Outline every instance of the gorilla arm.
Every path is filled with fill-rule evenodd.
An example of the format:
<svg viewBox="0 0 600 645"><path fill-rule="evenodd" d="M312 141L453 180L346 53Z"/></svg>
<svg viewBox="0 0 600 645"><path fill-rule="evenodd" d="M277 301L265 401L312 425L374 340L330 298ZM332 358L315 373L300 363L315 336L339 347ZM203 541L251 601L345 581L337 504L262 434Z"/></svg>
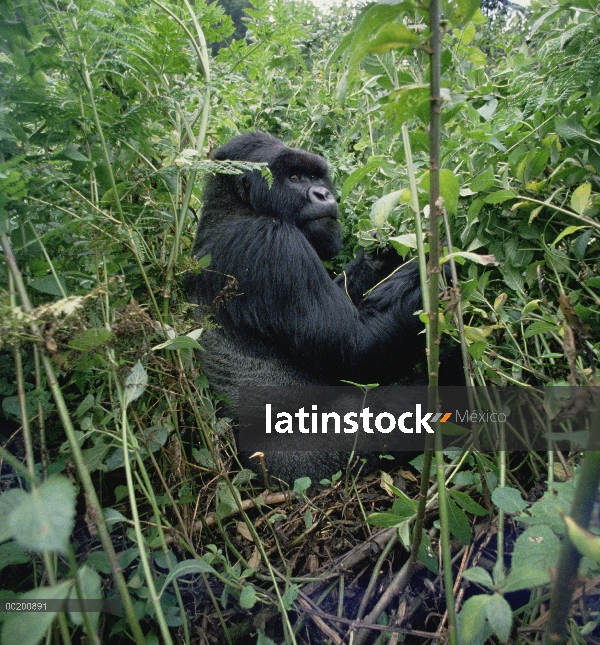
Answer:
<svg viewBox="0 0 600 645"><path fill-rule="evenodd" d="M228 221L217 230L207 230L199 256L210 252L213 260L211 271L228 275L234 266L239 296L232 297L220 308L215 318L217 323L237 334L259 339L274 346L296 364L336 382L342 379L364 382L388 383L410 375L422 349L417 336L423 325L413 313L422 307L417 267L405 266L356 306L329 276L313 247L296 227L280 220L263 217L243 218ZM204 285L214 293L206 293L212 302L219 292L213 275ZM198 277L198 287L202 290L203 274Z"/></svg>

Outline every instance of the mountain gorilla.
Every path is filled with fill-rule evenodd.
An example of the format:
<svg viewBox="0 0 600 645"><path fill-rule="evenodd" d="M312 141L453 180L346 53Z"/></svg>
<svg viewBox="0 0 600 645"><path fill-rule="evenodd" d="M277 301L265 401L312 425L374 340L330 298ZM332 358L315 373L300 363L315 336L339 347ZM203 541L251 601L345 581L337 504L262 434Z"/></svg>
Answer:
<svg viewBox="0 0 600 645"><path fill-rule="evenodd" d="M415 263L405 264L366 297L362 295L402 263L394 251L373 257L363 253L346 267L345 272L332 281L321 261L331 259L342 249L341 228L327 164L320 156L287 146L269 135L257 132L240 135L216 151L214 160L267 162L273 178L271 188L258 169L237 175L215 174L208 179L204 195L204 206L192 253L198 259L210 253L211 266L189 279L190 300L199 306L199 316L209 315L216 326L206 330L201 341L205 350L199 358L213 391L230 399L229 415L236 417L239 386L265 386L339 385L342 379L360 383L388 384L412 376L416 362L424 358L422 324L414 313L422 307L418 270ZM265 455L268 470L288 482L301 475L329 477L348 460L337 453L273 453Z"/></svg>

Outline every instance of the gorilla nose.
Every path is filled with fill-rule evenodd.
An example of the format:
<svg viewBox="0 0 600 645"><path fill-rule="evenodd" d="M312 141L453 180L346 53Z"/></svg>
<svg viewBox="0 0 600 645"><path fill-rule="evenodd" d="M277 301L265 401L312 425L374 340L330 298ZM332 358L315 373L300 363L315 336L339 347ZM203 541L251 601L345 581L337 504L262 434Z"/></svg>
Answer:
<svg viewBox="0 0 600 645"><path fill-rule="evenodd" d="M310 201L321 203L335 203L335 199L332 193L328 189L321 187L311 186L309 189L308 194Z"/></svg>

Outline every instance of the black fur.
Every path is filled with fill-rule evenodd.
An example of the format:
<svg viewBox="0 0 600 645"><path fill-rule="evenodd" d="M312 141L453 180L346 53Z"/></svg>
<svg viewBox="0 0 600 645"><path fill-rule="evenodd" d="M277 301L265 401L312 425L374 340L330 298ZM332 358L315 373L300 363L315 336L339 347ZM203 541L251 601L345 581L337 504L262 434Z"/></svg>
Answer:
<svg viewBox="0 0 600 645"><path fill-rule="evenodd" d="M247 133L235 138L215 152L214 159L268 162L274 181L271 189L259 171L248 171L240 175L215 174L208 179L204 195L204 206L193 249L196 259L211 254L210 268L189 278L190 299L199 306L199 316L210 315L216 326L205 332L201 341L206 351L201 354L202 367L213 389L231 402L230 414L236 415L239 385L338 385L342 379L362 383L388 384L412 376L415 364L424 357L422 324L414 313L422 307L418 271L414 262L404 265L364 299L363 295L400 263L397 255L374 257L362 254L347 266L345 273L332 280L322 264L341 250L341 229L327 165L320 156L285 146L281 141L262 133ZM273 473L288 479L304 474L314 477L315 456L304 452L305 460L294 454L290 469L274 463ZM329 471L320 470L318 476L332 475L331 460L324 454L321 459Z"/></svg>

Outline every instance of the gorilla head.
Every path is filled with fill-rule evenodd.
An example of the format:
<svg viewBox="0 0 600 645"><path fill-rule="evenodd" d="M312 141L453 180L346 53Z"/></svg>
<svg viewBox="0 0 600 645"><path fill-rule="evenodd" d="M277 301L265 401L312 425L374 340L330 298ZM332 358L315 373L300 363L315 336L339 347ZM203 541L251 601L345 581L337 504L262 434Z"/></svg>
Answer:
<svg viewBox="0 0 600 645"><path fill-rule="evenodd" d="M211 203L215 192L221 193L226 190L230 200L237 198L237 205L246 210L250 207L257 215L278 218L298 228L312 245L322 260L329 260L340 252L342 244L341 227L338 221L338 208L334 196L327 164L322 157L297 149L287 147L281 141L262 133L249 133L237 137L216 151L213 158L218 161L237 161L266 162L274 178L271 187L258 170L249 170L240 175L216 175L208 183L205 202ZM211 217L208 211L204 217Z"/></svg>

